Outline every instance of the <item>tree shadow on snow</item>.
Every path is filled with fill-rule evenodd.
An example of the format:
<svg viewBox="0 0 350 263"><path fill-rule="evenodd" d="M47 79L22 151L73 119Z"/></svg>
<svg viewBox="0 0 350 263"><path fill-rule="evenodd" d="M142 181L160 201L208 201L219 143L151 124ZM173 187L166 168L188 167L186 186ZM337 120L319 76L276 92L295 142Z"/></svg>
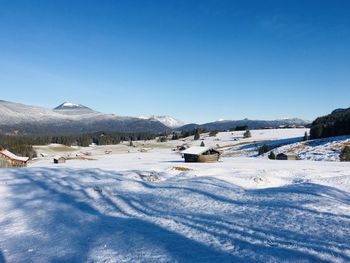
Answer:
<svg viewBox="0 0 350 263"><path fill-rule="evenodd" d="M104 260L156 262L161 261L197 262L282 261L327 261L331 258L350 262L348 236L350 236L350 216L319 210L321 206L350 206L350 195L335 188L307 183L296 184L266 189L246 190L222 180L210 177L200 177L183 180L152 183L123 178L117 173L94 169L21 169L14 172L15 181L8 185L12 192L11 199L6 201L31 219L27 222L31 234L11 237L7 244L17 248L12 252L20 258L26 256L33 260L57 262L80 262ZM140 186L144 189L136 192L118 186L124 182ZM189 207L183 207L181 202L191 196ZM28 247L34 247L34 252L28 256ZM203 237L204 242L197 237ZM108 258L97 258L103 256Z"/></svg>
<svg viewBox="0 0 350 263"><path fill-rule="evenodd" d="M6 263L5 259L2 253L1 248L0 250L0 263Z"/></svg>
<svg viewBox="0 0 350 263"><path fill-rule="evenodd" d="M87 196L82 185L80 190L77 185L68 185L60 184L60 180L56 180L55 174L69 172L71 176L86 176L86 171L66 169L52 171L43 169L37 170L35 175L28 174L26 170L16 170L16 179L22 179L21 182L12 186L13 196L9 201L15 209L19 209L27 216L31 217L29 225L33 234L12 238L9 242L17 245L13 256L18 259L24 259L28 256L27 252L29 247L33 252L28 258L34 260L56 262L85 262L100 254L105 250L110 250L109 259L114 258L121 260L132 260L148 262L159 260L159 254L164 255L164 259L182 262L192 262L196 261L207 262L231 262L236 258L229 254L188 238L180 234L166 229L158 225L140 218L132 217L121 209L117 209L122 216L111 216L103 213L86 201ZM102 176L98 172L96 176Z"/></svg>

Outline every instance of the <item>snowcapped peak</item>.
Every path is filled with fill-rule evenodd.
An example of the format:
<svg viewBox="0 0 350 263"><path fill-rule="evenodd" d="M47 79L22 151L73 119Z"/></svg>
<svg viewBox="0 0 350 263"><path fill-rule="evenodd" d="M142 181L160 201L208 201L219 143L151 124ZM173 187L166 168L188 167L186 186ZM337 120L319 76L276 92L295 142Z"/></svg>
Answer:
<svg viewBox="0 0 350 263"><path fill-rule="evenodd" d="M91 113L95 112L91 109L83 105L76 103L69 102L65 102L54 108L54 111L62 114L71 115L77 115Z"/></svg>
<svg viewBox="0 0 350 263"><path fill-rule="evenodd" d="M79 107L82 105L75 103L69 102L65 102L61 105L64 107Z"/></svg>
<svg viewBox="0 0 350 263"><path fill-rule="evenodd" d="M170 116L162 116L152 115L148 117L146 116L140 116L137 118L141 119L145 119L154 120L158 121L162 123L166 126L170 128L176 128L184 125L185 124L181 121L174 118Z"/></svg>
<svg viewBox="0 0 350 263"><path fill-rule="evenodd" d="M86 108L86 107L80 104L76 103L69 102L65 102L61 104L55 108L55 110L59 109L63 109L76 108L74 109L79 108Z"/></svg>
<svg viewBox="0 0 350 263"><path fill-rule="evenodd" d="M284 118L280 118L275 121L281 121L291 124L299 123L298 124L302 123L305 124L312 123L308 120L304 120L299 118L291 117L282 117Z"/></svg>

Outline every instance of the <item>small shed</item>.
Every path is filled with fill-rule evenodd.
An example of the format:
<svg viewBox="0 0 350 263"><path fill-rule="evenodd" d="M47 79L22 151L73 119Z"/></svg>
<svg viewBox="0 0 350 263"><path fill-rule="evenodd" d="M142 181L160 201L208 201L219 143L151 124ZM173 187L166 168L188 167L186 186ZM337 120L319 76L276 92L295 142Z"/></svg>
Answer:
<svg viewBox="0 0 350 263"><path fill-rule="evenodd" d="M299 160L299 159L298 155L291 153L279 153L278 155L277 153L276 160Z"/></svg>
<svg viewBox="0 0 350 263"><path fill-rule="evenodd" d="M18 156L11 152L7 150L1 150L0 153L0 167L23 167L27 165L27 161L30 159L28 157L24 157Z"/></svg>
<svg viewBox="0 0 350 263"><path fill-rule="evenodd" d="M64 157L60 156L55 156L53 160L54 163L56 164L65 163L66 159Z"/></svg>
<svg viewBox="0 0 350 263"><path fill-rule="evenodd" d="M186 163L187 162L216 162L218 161L220 156L220 152L214 149L209 147L193 146L181 152Z"/></svg>

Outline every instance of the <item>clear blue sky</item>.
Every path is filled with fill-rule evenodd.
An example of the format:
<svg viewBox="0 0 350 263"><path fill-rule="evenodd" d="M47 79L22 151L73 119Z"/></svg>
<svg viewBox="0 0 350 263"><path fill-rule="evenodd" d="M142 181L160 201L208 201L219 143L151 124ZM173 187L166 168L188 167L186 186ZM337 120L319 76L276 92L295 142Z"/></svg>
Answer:
<svg viewBox="0 0 350 263"><path fill-rule="evenodd" d="M346 0L277 0L273 1L197 0L126 0L100 1L0 0L0 83L1 99L52 108L65 101L78 102L103 112L134 116L153 114L168 114L188 122L205 122L220 119L271 119L283 117L299 117L310 119L329 112L335 108L350 107L350 1Z"/></svg>

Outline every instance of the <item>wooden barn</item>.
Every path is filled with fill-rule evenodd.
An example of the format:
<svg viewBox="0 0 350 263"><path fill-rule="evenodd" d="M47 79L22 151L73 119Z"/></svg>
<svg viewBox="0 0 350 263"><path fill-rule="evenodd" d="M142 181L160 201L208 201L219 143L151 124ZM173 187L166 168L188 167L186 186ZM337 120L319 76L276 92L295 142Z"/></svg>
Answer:
<svg viewBox="0 0 350 263"><path fill-rule="evenodd" d="M7 150L1 150L0 153L0 167L4 168L9 167L23 167L27 165L27 161L30 159L27 157L22 157L18 156Z"/></svg>
<svg viewBox="0 0 350 263"><path fill-rule="evenodd" d="M193 146L181 152L186 163L187 162L216 162L218 161L220 156L220 152L214 149L209 147Z"/></svg>
<svg viewBox="0 0 350 263"><path fill-rule="evenodd" d="M56 164L65 163L66 159L64 157L60 156L55 156L53 160L54 163Z"/></svg>
<svg viewBox="0 0 350 263"><path fill-rule="evenodd" d="M296 154L288 153L281 153L276 156L276 160L299 160L299 158Z"/></svg>

